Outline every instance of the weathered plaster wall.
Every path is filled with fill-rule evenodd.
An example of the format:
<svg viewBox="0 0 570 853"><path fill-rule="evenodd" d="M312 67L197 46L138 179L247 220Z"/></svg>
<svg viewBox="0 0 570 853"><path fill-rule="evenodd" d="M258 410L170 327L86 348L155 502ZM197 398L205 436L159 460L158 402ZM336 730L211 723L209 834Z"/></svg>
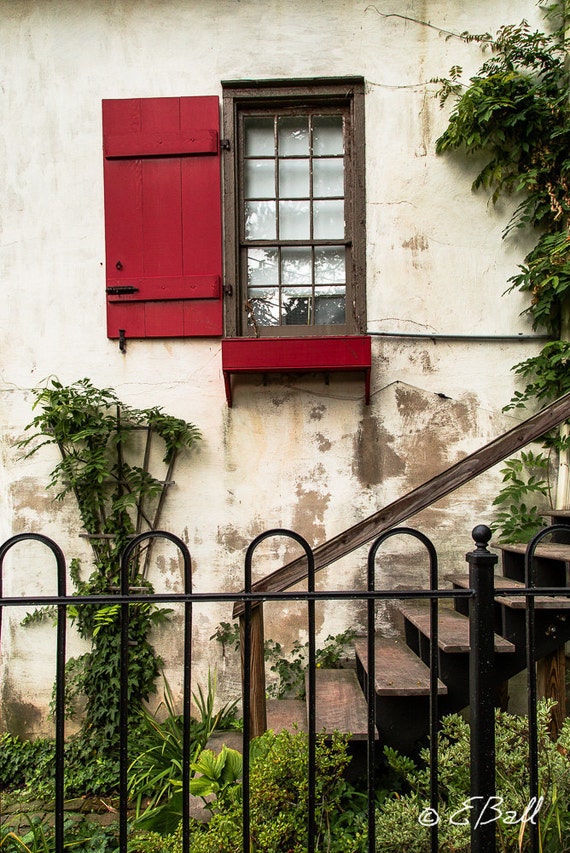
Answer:
<svg viewBox="0 0 570 853"><path fill-rule="evenodd" d="M87 376L98 386L113 386L121 398L135 406L157 405L200 426L205 441L178 469L163 525L184 537L192 552L196 590L239 589L245 548L253 536L272 526L292 527L316 545L414 487L512 424L500 411L512 392L511 366L535 351L537 344L373 338L372 404L365 406L361 381L333 376L327 386L321 377L272 377L267 387L256 377L239 380L232 411L225 404L218 340L130 341L126 356L105 335L101 106L102 98L221 94L220 79L358 75L366 77L368 285L368 327L371 332L496 335L528 333L518 295L500 296L527 248L521 241L499 239L509 210L489 207L485 197L468 192L477 164L434 156L434 142L447 123L428 81L456 63L474 71L482 61L478 50L435 29L480 32L538 14L533 0L481 0L477 4L422 0L363 2L356 0L67 0L1 0L0 262L3 297L0 342L0 537L31 529L54 536L70 558L88 555L73 502L54 504L44 488L57 457L48 451L24 463L14 447L31 417L32 389L53 374L65 383ZM20 613L10 613L3 639L2 678L5 724L32 732L46 727L43 711L51 691L50 668L37 651L49 643L48 628L19 629ZM490 475L423 513L415 522L432 534L447 566L462 560L473 524L488 520L497 478ZM203 674L210 663L224 671L222 693L236 687L235 668L209 639L218 621L230 619L229 607L219 605L196 617L196 655ZM7 588L28 592L55 587L45 555L14 558ZM424 565L395 556L378 568L383 583L419 582L424 576ZM323 572L322 583L347 587L361 578L365 556L360 552ZM284 643L300 635L296 611L272 610L266 618L272 635ZM355 607L325 606L318 615L323 637L359 619ZM152 579L160 590L177 585L178 561L167 551L157 559ZM286 557L280 545L254 567L260 576ZM163 631L157 644L175 666L179 654ZM432 23L426 27L402 16Z"/></svg>

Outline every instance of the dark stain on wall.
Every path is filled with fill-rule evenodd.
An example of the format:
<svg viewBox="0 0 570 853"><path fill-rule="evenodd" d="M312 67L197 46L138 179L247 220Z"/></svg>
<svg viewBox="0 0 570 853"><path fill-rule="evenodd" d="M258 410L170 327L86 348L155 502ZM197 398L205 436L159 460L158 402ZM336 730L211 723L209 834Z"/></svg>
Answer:
<svg viewBox="0 0 570 853"><path fill-rule="evenodd" d="M361 421L355 437L353 471L363 485L369 486L378 484L387 478L400 475L405 472L405 460L399 457L393 448L394 438L384 427L379 418L367 412Z"/></svg>
<svg viewBox="0 0 570 853"><path fill-rule="evenodd" d="M32 704L24 701L21 694L13 688L11 680L5 676L2 688L2 729L23 739L31 738L41 725L42 717L40 709Z"/></svg>

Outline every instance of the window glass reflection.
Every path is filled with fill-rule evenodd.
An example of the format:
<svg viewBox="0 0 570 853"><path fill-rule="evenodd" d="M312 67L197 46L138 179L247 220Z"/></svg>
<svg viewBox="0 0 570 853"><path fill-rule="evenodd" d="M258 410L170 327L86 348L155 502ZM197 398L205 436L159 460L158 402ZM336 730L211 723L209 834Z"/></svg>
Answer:
<svg viewBox="0 0 570 853"><path fill-rule="evenodd" d="M266 117L246 117L244 120L245 144L245 154L247 157L274 156L274 120L272 116Z"/></svg>

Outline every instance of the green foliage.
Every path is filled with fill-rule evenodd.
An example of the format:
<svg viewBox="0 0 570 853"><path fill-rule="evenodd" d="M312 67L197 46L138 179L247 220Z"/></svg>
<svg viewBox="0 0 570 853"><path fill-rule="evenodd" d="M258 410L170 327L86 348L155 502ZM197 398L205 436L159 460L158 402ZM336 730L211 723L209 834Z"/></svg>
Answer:
<svg viewBox="0 0 570 853"><path fill-rule="evenodd" d="M435 145L438 154L460 148L468 154L485 152L490 158L475 179L473 187L491 189L493 202L502 194L521 191L525 194L509 227L531 225L555 226L569 208L567 179L569 175L570 108L567 96L569 78L566 63L567 42L563 25L548 34L533 29L524 21L518 25L504 25L493 39L488 34L470 37L491 54L463 91L458 84L459 70L454 67L451 79L439 93L443 104L449 96L459 95L446 129Z"/></svg>
<svg viewBox="0 0 570 853"><path fill-rule="evenodd" d="M505 410L524 407L528 403L534 400L547 403L570 391L570 342L559 340L548 343L537 356L528 359L518 364L514 369L516 374L528 382L523 392L516 392Z"/></svg>
<svg viewBox="0 0 570 853"><path fill-rule="evenodd" d="M39 786L44 788L54 776L55 760L55 751L53 739L45 738L39 738L33 741L23 740L16 736L7 733L0 735L0 789L32 787Z"/></svg>
<svg viewBox="0 0 570 853"><path fill-rule="evenodd" d="M303 853L307 843L307 816L308 804L307 773L308 755L307 736L303 733L283 731L278 734L269 731L252 742L250 773L250 801L252 849L259 853ZM319 735L316 752L316 822L317 830L316 849L333 853L359 853L364 850L366 832L364 804L343 776L349 760L346 737L336 734L328 741ZM211 807L215 813L208 824L194 824L192 830L192 853L233 853L241 848L242 828L241 799L234 782L225 788L226 795L218 799ZM164 840L164 850L170 853L182 853L181 828L172 836ZM232 775L237 769L237 763L232 768Z"/></svg>
<svg viewBox="0 0 570 853"><path fill-rule="evenodd" d="M67 820L64 824L64 841L63 850L73 850L77 853L110 853L117 849L117 827L99 827L93 824L82 821L77 823L72 820ZM23 835L18 835L15 831L0 828L0 849L5 853L62 853L55 847L55 833L53 828L31 817L29 828Z"/></svg>
<svg viewBox="0 0 570 853"><path fill-rule="evenodd" d="M215 702L217 687L217 676L208 670L207 690L204 692L201 685L197 684L197 692L193 692L192 696L200 716L196 726L196 736L199 744L202 749L215 731L224 731L241 728L241 722L236 719L236 711L238 700L226 703L215 711Z"/></svg>
<svg viewBox="0 0 570 853"><path fill-rule="evenodd" d="M511 853L528 849L528 825L508 821L507 812L513 812L520 818L529 805L528 734L528 718L496 711L496 773L497 795L503 800L497 805L504 820L496 814L497 850L501 853ZM422 750L418 763L385 747L386 759L393 770L401 776L406 788L406 793L393 795L384 801L377 813L377 851L384 853L429 853L429 829L426 821L422 824L419 819L429 807L429 751ZM439 739L439 851L466 852L470 849L470 830L466 805L470 800L470 727L460 716L454 714L444 719ZM556 743L550 740L548 724L553 701L539 703L538 712L539 744L539 795L545 798L538 814L542 853L562 853L567 850L566 840L570 831L570 763L567 758L570 747L570 721L566 721ZM524 834L519 846L521 826Z"/></svg>
<svg viewBox="0 0 570 853"><path fill-rule="evenodd" d="M171 690L165 678L164 699L154 715L144 708L139 711L141 718L136 737L137 756L130 764L128 790L136 811L136 826L148 829L166 831L174 829L183 814L181 797L183 748L183 717L176 713ZM237 728L235 709L238 701L227 703L215 711L216 677L209 672L206 693L199 685L196 693L192 694L200 715L198 720L192 719L190 728L191 746L191 772L195 772L192 762L197 762L213 732ZM161 721L157 718L162 710L166 711L165 719Z"/></svg>
<svg viewBox="0 0 570 853"><path fill-rule="evenodd" d="M559 334L561 329L561 319L565 309L565 302L570 292L570 259L568 251L568 233L566 227L558 229L548 230L540 236L536 245L526 256L523 264L519 266L520 272L510 279L511 285L506 292L517 289L529 295L530 305L527 310L532 318L533 328L543 328L553 334Z"/></svg>
<svg viewBox="0 0 570 853"><path fill-rule="evenodd" d="M55 741L51 738L39 738L35 740L23 740L16 736L6 733L0 736L0 790L18 790L22 799L52 799L54 795L55 765ZM101 795L117 789L119 769L118 758L101 751L99 739L83 731L65 743L65 764L66 770L64 783L66 796Z"/></svg>
<svg viewBox="0 0 570 853"><path fill-rule="evenodd" d="M520 457L508 459L501 470L504 485L492 503L502 509L495 514L491 529L500 532L500 540L505 543L528 542L544 525L543 514L537 504L528 502L549 496L549 484L548 479L550 464L548 457L528 451L522 451Z"/></svg>
<svg viewBox="0 0 570 853"><path fill-rule="evenodd" d="M163 442L162 457L165 464L172 466L180 449L189 448L201 437L195 425L163 413L160 408L136 409L121 402L112 389L98 389L86 378L65 387L53 378L50 385L35 392L34 409L41 409L26 429L34 431L18 445L32 455L45 445L56 444L62 459L53 469L49 486L58 489L56 497L60 499L71 493L75 494L85 531L92 536L109 536L113 538L91 539L96 562L112 573L107 579L109 583L118 583L118 558L130 535L140 528L141 519L149 520L145 502L151 502L162 494L165 482L150 474L148 467L152 436L157 435ZM143 465L128 459L140 436L144 436Z"/></svg>
<svg viewBox="0 0 570 853"><path fill-rule="evenodd" d="M143 530L156 529L178 452L193 445L201 437L195 425L163 413L159 407L136 409L122 403L112 389L96 389L88 379L81 379L68 387L53 378L48 386L36 391L34 406L39 412L26 429L33 433L19 444L29 457L46 445L55 444L60 451L61 461L53 468L49 486L57 489L58 500L73 493L93 551L94 569L86 582L82 580L80 560L71 560L70 573L77 594L84 596L117 592L120 581L120 556L131 536ZM82 604L67 610L80 635L91 643L91 651L67 663L67 686L68 714L73 714L75 700L83 694L87 697L85 731L87 739L97 739L99 749L112 754L118 739L120 682L120 610L118 606ZM131 722L138 720L138 710L155 690L155 681L163 664L148 640L152 629L167 620L169 611L145 602L129 605L129 640L128 705ZM153 590L145 576L151 552L151 544L133 554L129 582L141 592ZM156 436L160 440L162 462L167 468L164 478L150 474L151 446ZM28 615L25 621L32 623L46 614ZM142 456L142 465L138 464L137 456Z"/></svg>
<svg viewBox="0 0 570 853"><path fill-rule="evenodd" d="M305 694L305 675L308 664L308 643L303 644L298 641L294 642L289 652L285 652L282 644L271 639L266 639L264 645L264 655L266 662L270 663L270 669L277 677L277 681L267 687L268 697L281 699L291 697L303 698ZM317 649L315 654L317 667L331 669L339 667L341 658L345 655L356 635L354 629L348 629L336 635L328 635L322 648ZM224 656L228 647L238 651L240 646L239 623L221 622L211 637L222 645L222 652Z"/></svg>
<svg viewBox="0 0 570 853"><path fill-rule="evenodd" d="M210 640L214 639L222 645L222 656L225 656L227 646L235 651L238 651L240 646L240 631L238 622L231 623L223 621L222 620L217 627L214 633L210 636Z"/></svg>
<svg viewBox="0 0 570 853"><path fill-rule="evenodd" d="M191 766L194 776L190 782L190 793L203 798L206 805L213 813L221 810L225 804L236 799L238 784L242 774L242 765L243 761L241 753L236 750L229 748L224 744L220 752L216 755L212 750L206 749L201 751ZM208 800L211 796L215 798L213 802Z"/></svg>
<svg viewBox="0 0 570 853"><path fill-rule="evenodd" d="M487 188L494 203L503 194L519 193L523 196L505 233L516 227L540 227L541 233L535 246L525 259L519 273L510 279L511 287L530 294L530 304L528 308L535 328L542 327L555 336L559 335L565 300L570 293L570 259L568 237L568 216L570 209L570 103L568 99L569 71L566 61L568 42L562 21L550 34L534 30L524 21L519 25L504 25L493 39L487 35L471 37L492 53L464 90L458 83L459 71L455 66L449 80L441 81L440 98L443 104L450 97L457 97L447 128L436 143L436 152L443 153L461 148L466 154L485 153L489 159L474 181L472 189ZM551 13L561 15L566 11L566 2L552 4Z"/></svg>

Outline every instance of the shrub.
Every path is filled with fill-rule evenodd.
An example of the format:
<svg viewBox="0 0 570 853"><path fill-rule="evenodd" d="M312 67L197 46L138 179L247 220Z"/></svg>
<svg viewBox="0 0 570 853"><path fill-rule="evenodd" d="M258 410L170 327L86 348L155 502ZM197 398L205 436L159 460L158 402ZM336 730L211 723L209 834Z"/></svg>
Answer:
<svg viewBox="0 0 570 853"><path fill-rule="evenodd" d="M496 816L497 851L508 853L527 849L529 826L518 820L529 806L528 718L497 711L496 722L496 791L502 802L496 804L501 813L490 812L488 817ZM408 793L393 795L386 800L377 812L376 850L381 853L429 853L429 789L428 750L423 750L417 763L386 747L385 752L389 765L405 782ZM468 824L469 778L470 756L469 726L457 713L444 718L439 740L439 851L466 852L470 849L470 828ZM561 853L570 849L567 842L570 835L570 721L566 720L556 743L550 739L548 725L553 702L539 702L538 713L539 751L539 795L545 798L539 812L539 828L543 853Z"/></svg>

